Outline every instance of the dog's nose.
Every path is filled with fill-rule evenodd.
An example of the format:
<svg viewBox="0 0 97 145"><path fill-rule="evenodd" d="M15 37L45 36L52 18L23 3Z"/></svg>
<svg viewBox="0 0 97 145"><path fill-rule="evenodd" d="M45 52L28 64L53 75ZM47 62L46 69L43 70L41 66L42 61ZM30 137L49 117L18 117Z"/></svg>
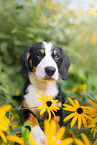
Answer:
<svg viewBox="0 0 97 145"><path fill-rule="evenodd" d="M56 70L56 68L51 66L49 66L45 68L45 71L47 75L51 77L55 72Z"/></svg>

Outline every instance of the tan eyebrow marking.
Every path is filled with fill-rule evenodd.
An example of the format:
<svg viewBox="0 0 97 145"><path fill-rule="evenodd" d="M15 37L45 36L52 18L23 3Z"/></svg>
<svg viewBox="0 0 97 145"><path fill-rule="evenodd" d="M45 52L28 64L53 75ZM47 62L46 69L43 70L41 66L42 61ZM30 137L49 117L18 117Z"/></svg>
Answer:
<svg viewBox="0 0 97 145"><path fill-rule="evenodd" d="M57 53L56 49L55 51L54 49L54 55L58 54Z"/></svg>
<svg viewBox="0 0 97 145"><path fill-rule="evenodd" d="M30 53L28 51L27 56L27 61L29 59Z"/></svg>
<svg viewBox="0 0 97 145"><path fill-rule="evenodd" d="M39 51L43 54L44 54L44 50L42 49Z"/></svg>
<svg viewBox="0 0 97 145"><path fill-rule="evenodd" d="M32 69L32 60L30 58L30 66Z"/></svg>

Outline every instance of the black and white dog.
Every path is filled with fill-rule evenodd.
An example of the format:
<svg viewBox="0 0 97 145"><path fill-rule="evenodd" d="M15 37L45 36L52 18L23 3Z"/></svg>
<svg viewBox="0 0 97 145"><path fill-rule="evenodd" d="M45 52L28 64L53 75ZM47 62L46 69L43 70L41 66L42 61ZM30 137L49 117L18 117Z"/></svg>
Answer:
<svg viewBox="0 0 97 145"><path fill-rule="evenodd" d="M36 142L36 144L43 145L45 138L44 132L41 129L38 123L38 120L45 120L43 119L47 118L47 113L42 114L44 115L40 115L40 110L35 108L31 109L26 109L26 108L35 107L41 105L42 103L38 98L37 100L38 95L37 92L42 93L41 90L42 88L45 94L46 95L51 96L52 94L53 98L54 99L58 99L61 105L60 106L60 110L59 110L56 112L55 113L57 117L56 118L57 125L62 126L63 124L63 120L65 116L64 113L62 106L62 105L64 102L64 95L62 91L61 90L60 86L57 81L60 75L61 78L65 80L66 78L67 80L67 75L70 64L70 60L66 53L64 52L62 48L57 45L54 44L49 42L38 42L40 43L30 44L28 47L28 48L23 51L20 57L20 61L22 66L22 71L23 77L25 77L29 76L24 86L23 92L23 96L21 104L21 107L25 107L25 110L21 110L20 113L21 124L24 124L24 122L30 122L30 123L32 126L32 130L31 134L35 140Z"/></svg>

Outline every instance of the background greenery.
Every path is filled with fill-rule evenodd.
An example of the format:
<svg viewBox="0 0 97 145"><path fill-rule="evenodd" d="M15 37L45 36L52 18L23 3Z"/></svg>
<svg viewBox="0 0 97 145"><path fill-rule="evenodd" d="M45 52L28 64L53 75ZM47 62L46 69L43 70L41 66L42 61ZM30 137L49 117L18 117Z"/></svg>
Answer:
<svg viewBox="0 0 97 145"><path fill-rule="evenodd" d="M73 97L79 95L71 91L73 88L85 83L87 86L87 91L93 94L97 93L97 35L97 31L96 27L97 23L97 18L89 14L88 15L88 10L84 10L78 7L79 3L78 4L76 0L76 7L77 8L73 9L69 6L72 1L66 0L62 2L51 0L53 1L47 0L48 1L42 0L26 0L28 1L22 0L10 0L3 1L5 0L0 0L0 88L6 93L9 100L12 101L10 97L12 95L19 95L23 87L25 79L23 79L21 72L21 67L19 61L19 57L21 52L26 48L28 44L32 44L41 41L49 41L59 45L63 47L63 48L70 57L71 61L71 66L69 70L69 73L67 81L60 80L61 85L64 92L69 92L68 96ZM91 5L88 7L94 7Z"/></svg>

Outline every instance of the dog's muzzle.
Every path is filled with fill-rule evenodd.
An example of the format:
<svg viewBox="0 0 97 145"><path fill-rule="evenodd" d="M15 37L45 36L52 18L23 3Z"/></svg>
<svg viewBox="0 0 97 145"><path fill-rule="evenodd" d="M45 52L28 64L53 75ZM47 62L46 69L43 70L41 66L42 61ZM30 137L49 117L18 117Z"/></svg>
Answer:
<svg viewBox="0 0 97 145"><path fill-rule="evenodd" d="M49 77L53 76L54 72L55 74L56 68L55 67L49 66L45 68L45 71L48 77L49 75Z"/></svg>

